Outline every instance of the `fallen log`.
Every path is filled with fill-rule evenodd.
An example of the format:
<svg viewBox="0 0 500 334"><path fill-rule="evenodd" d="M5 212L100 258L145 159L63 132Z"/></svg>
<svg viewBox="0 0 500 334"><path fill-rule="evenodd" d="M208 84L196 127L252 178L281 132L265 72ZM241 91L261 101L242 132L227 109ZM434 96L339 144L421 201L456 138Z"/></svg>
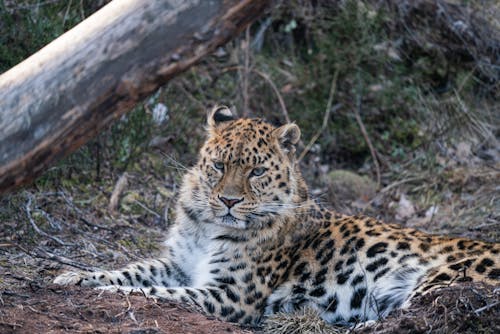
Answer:
<svg viewBox="0 0 500 334"><path fill-rule="evenodd" d="M112 121L131 109L139 101L152 93L162 85L238 34L250 23L261 15L271 0L167 0L157 1L121 0L111 2L93 15L21 63L0 76L0 193L32 181L52 164L80 147Z"/></svg>

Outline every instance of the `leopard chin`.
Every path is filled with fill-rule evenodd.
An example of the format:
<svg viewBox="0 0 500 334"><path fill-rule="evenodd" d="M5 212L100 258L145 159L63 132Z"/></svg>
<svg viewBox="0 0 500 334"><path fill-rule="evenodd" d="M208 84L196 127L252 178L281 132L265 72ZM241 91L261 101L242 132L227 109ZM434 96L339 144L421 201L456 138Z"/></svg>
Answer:
<svg viewBox="0 0 500 334"><path fill-rule="evenodd" d="M237 229L246 229L247 227L247 221L245 220L239 219L232 215L232 214L229 213L221 217L217 217L214 222L217 224Z"/></svg>

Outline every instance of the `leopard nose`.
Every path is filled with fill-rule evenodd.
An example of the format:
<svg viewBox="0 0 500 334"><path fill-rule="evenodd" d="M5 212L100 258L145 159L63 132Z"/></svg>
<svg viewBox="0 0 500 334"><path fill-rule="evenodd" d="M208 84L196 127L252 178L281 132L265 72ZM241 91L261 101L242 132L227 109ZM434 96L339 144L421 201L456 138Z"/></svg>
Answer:
<svg viewBox="0 0 500 334"><path fill-rule="evenodd" d="M243 201L243 198L228 198L220 196L219 195L219 200L223 202L228 208L230 208L237 204Z"/></svg>

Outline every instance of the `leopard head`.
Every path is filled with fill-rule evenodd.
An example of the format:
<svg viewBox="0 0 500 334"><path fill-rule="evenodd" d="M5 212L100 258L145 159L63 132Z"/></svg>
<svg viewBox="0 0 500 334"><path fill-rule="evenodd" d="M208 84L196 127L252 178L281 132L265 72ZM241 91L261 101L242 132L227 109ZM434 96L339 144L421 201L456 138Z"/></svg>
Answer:
<svg viewBox="0 0 500 334"><path fill-rule="evenodd" d="M293 214L299 203L307 198L307 192L295 160L295 148L300 138L300 128L296 125L291 123L276 128L260 119L236 119L228 107L216 107L208 113L207 130L208 138L200 151L199 160L196 168L198 176L198 194L193 194L194 201L192 205L201 210L205 221L237 229L259 229L280 220L278 218Z"/></svg>

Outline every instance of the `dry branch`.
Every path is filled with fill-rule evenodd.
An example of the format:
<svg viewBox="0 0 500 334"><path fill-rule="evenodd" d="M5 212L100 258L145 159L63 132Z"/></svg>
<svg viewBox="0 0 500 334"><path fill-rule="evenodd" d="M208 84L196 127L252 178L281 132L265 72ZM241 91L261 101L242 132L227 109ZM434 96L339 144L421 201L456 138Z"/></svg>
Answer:
<svg viewBox="0 0 500 334"><path fill-rule="evenodd" d="M109 202L108 209L111 213L116 214L117 208L118 210L119 200L121 195L125 187L127 187L128 183L128 175L126 172L121 175L116 184L113 191Z"/></svg>
<svg viewBox="0 0 500 334"><path fill-rule="evenodd" d="M374 164L376 174L377 182L377 190L379 190L381 186L381 176L380 167L378 159L378 155L372 143L362 120L361 115L361 108L362 100L360 84L359 71L358 74L358 91L356 95L356 104L353 110L354 115L366 143L369 148Z"/></svg>
<svg viewBox="0 0 500 334"><path fill-rule="evenodd" d="M339 72L340 71L336 70L333 77L330 88L329 95L325 112L322 124L320 128L316 133L311 139L302 152L297 160L300 162L310 150L316 141L327 127L330 116L332 109L337 109L341 107L341 104L336 104L338 105L332 107L334 92L335 94L337 84L337 80Z"/></svg>
<svg viewBox="0 0 500 334"><path fill-rule="evenodd" d="M28 199L25 207L25 211L28 219L34 231L38 234L42 236L50 239L54 241L61 246L65 246L69 245L57 237L51 235L45 232L38 227L33 218L31 213L32 197L30 194L27 195Z"/></svg>
<svg viewBox="0 0 500 334"><path fill-rule="evenodd" d="M158 88L242 31L245 27L263 13L271 0L184 0L145 1L135 0L121 0L112 2L71 30L20 64L0 76L0 166L0 193L31 181L51 164L81 146L111 122Z"/></svg>

